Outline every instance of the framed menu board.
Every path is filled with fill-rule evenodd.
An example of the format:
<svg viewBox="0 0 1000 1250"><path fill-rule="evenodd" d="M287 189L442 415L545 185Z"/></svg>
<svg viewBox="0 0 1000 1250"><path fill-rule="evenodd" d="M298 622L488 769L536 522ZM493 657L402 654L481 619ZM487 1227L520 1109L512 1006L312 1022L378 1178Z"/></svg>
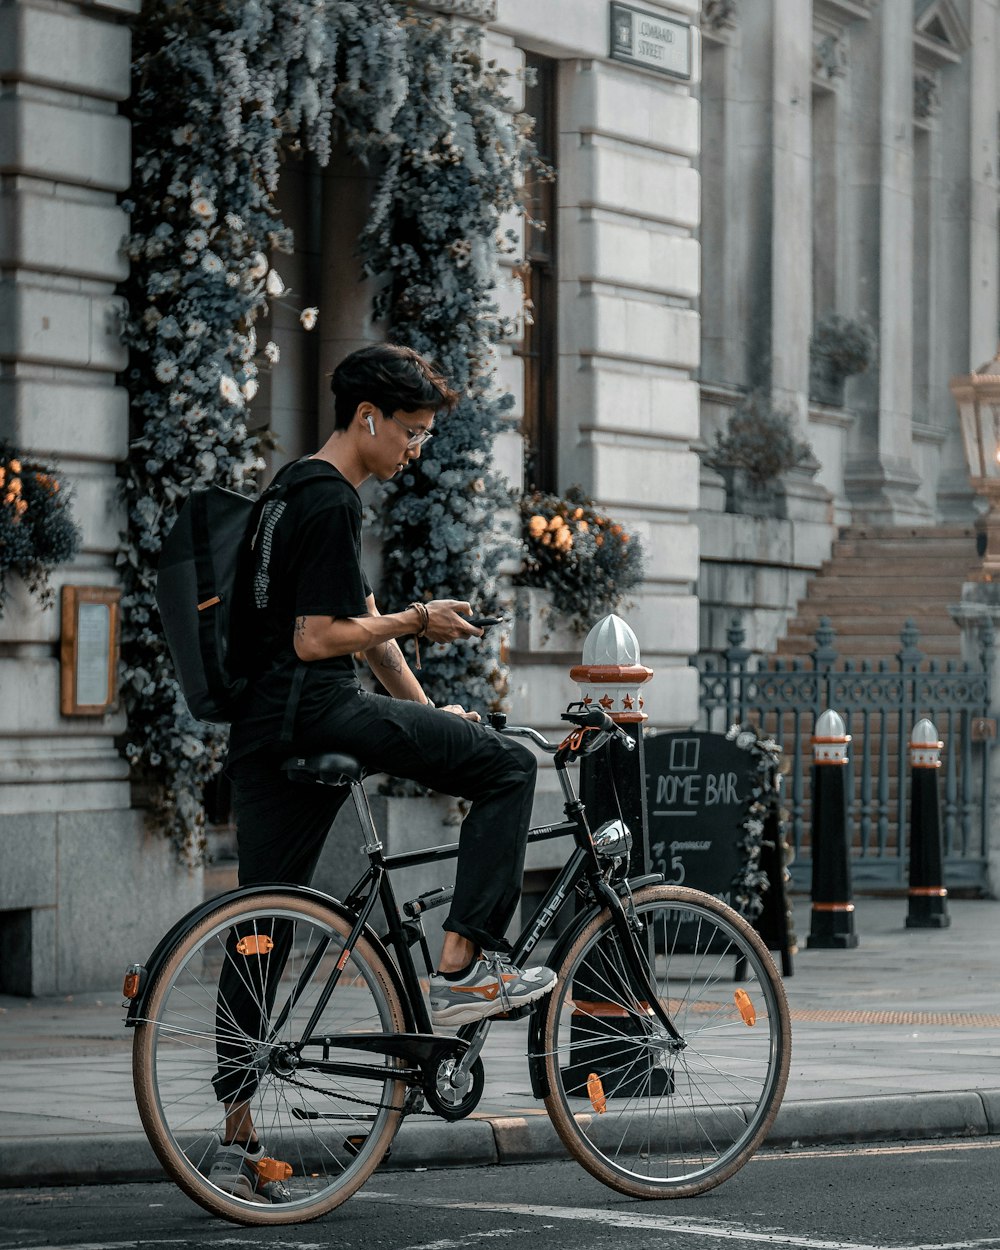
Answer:
<svg viewBox="0 0 1000 1250"><path fill-rule="evenodd" d="M103 587L65 586L61 590L60 711L64 716L100 716L113 709L117 703L117 665L119 642L120 589Z"/></svg>

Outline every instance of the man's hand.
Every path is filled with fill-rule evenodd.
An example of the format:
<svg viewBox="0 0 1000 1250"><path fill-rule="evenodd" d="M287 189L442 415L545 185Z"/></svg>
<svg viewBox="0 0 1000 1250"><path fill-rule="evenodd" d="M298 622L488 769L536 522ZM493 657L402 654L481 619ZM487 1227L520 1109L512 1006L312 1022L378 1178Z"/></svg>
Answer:
<svg viewBox="0 0 1000 1250"><path fill-rule="evenodd" d="M446 643L465 638L482 637L484 630L471 625L467 618L471 613L471 605L467 602L451 600L435 600L425 604L428 616L427 628L424 635L434 643Z"/></svg>
<svg viewBox="0 0 1000 1250"><path fill-rule="evenodd" d="M481 720L479 713L473 710L469 711L464 710L460 705L453 704L444 706L439 709L459 716L464 719L477 722Z"/></svg>

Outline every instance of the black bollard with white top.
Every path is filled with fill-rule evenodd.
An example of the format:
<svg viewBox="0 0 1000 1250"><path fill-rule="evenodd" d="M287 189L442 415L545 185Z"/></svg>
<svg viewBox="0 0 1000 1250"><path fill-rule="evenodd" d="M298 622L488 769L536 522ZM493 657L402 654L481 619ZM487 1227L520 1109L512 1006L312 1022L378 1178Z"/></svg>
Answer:
<svg viewBox="0 0 1000 1250"><path fill-rule="evenodd" d="M813 739L814 761L812 773L812 898L811 927L807 942L808 948L846 949L857 947L859 942L855 929L847 816L846 770L850 740L843 718L834 710L828 709L818 718Z"/></svg>
<svg viewBox="0 0 1000 1250"><path fill-rule="evenodd" d="M935 725L926 717L915 724L910 741L911 773L910 855L907 928L946 928L951 923L947 908L947 891L943 884L943 863L938 775L941 764L940 755L944 745L938 738Z"/></svg>

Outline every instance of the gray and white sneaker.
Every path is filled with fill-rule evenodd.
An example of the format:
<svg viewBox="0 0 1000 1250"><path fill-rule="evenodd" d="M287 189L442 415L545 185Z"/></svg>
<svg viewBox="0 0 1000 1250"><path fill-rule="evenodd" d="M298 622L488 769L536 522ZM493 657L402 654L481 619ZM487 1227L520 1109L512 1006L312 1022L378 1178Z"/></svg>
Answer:
<svg viewBox="0 0 1000 1250"><path fill-rule="evenodd" d="M266 1156L262 1142L258 1141L252 1145L235 1143L228 1145L220 1145L209 1172L209 1181L225 1193L244 1200L259 1204L290 1202L292 1196L282 1182L292 1172L289 1166Z"/></svg>
<svg viewBox="0 0 1000 1250"><path fill-rule="evenodd" d="M509 1011L535 1001L553 989L557 978L555 971L543 966L520 970L507 957L497 952L484 952L465 975L457 980L450 980L439 974L430 977L429 992L432 1025L437 1026L455 1026L470 1023Z"/></svg>

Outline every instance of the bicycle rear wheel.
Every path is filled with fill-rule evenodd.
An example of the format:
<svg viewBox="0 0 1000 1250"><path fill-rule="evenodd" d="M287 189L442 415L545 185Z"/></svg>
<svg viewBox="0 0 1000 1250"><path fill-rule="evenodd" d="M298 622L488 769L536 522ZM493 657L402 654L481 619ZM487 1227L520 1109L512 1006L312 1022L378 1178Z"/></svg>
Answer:
<svg viewBox="0 0 1000 1250"><path fill-rule="evenodd" d="M344 955L349 923L316 901L277 891L220 906L181 937L156 978L134 1040L133 1077L142 1124L165 1170L189 1196L212 1213L241 1224L281 1224L311 1220L338 1206L359 1188L382 1159L399 1124L404 1092L403 1082L323 1073L308 1069L308 1057L358 1064L398 1066L380 1054L317 1043L306 1048L300 1065L288 1045L299 1040L331 972ZM381 956L362 938L350 953L315 1033L387 1033L405 1030L405 1017L398 993ZM281 1202L273 1187L246 1199L226 1192L208 1178L225 1127L223 1097L231 1104L246 1103L267 1157L291 1168Z"/></svg>
<svg viewBox="0 0 1000 1250"><path fill-rule="evenodd" d="M759 937L742 918L715 897L680 887L654 886L637 892L633 902L645 929L636 941L657 994L684 1041L678 1049L636 991L608 911L596 913L573 944L559 970L557 987L545 1002L541 1030L549 1089L546 1105L555 1128L574 1157L599 1180L629 1196L652 1198L687 1197L702 1193L735 1174L760 1145L774 1120L785 1088L790 1057L790 1027L785 994L774 964Z"/></svg>

